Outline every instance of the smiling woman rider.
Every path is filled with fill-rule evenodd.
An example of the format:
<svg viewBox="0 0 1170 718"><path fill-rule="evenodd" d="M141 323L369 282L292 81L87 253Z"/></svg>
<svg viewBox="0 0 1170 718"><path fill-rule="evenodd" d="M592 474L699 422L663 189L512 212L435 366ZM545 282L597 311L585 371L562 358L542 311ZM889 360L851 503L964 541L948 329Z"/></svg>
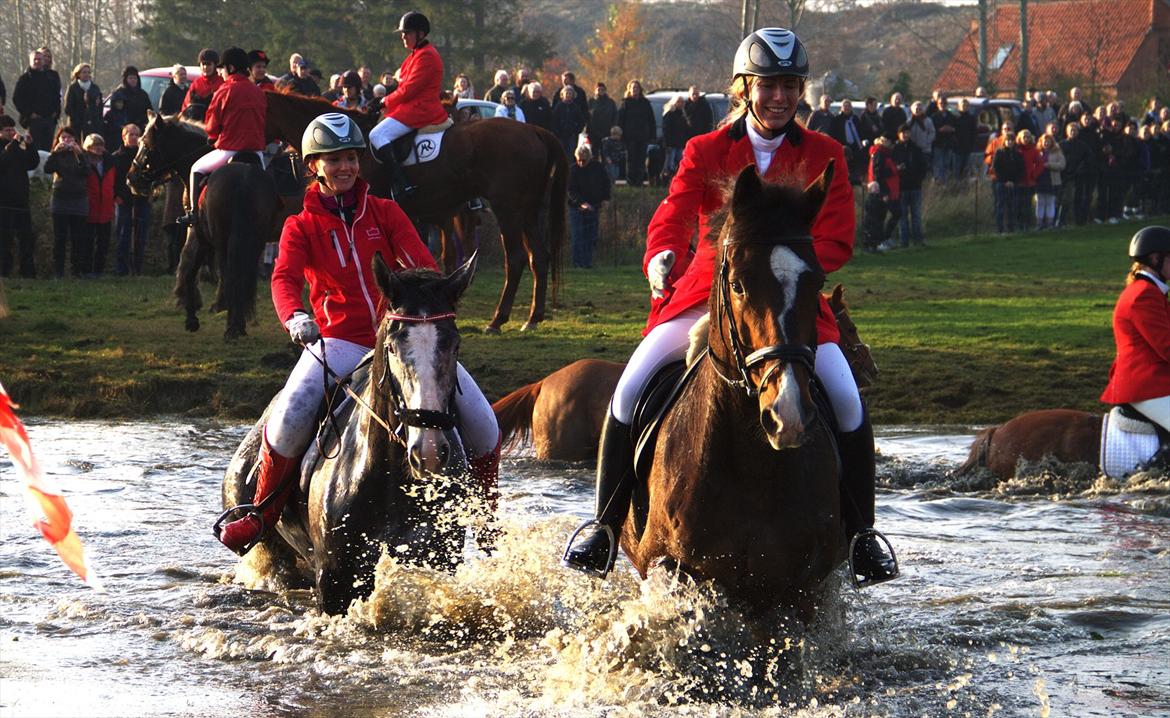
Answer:
<svg viewBox="0 0 1170 718"><path fill-rule="evenodd" d="M851 258L855 228L853 199L841 145L827 136L804 129L795 119L797 105L803 95L810 70L805 48L794 32L781 28L763 28L744 38L735 54L732 87L733 109L719 129L690 139L668 193L649 225L644 267L652 292L651 311L642 342L631 357L615 389L599 446L595 530L564 551L563 564L577 570L602 575L610 569L611 536L618 536L628 510L633 484L633 441L630 424L638 398L652 377L666 364L683 358L689 343L689 329L706 314L717 249L710 219L723 207L725 182L752 163L764 179L808 186L834 161L836 170L825 202L812 227L814 252L826 274L841 268ZM874 447L872 429L846 359L836 343L840 334L824 297L817 323L818 343L814 368L835 412L837 440L842 460L842 509L847 539L855 539L851 562L859 584L875 583L897 577L897 563L874 531ZM688 250L697 220L700 237L693 259Z"/></svg>
<svg viewBox="0 0 1170 718"><path fill-rule="evenodd" d="M395 271L413 267L438 268L408 218L395 202L370 195L367 183L358 176L361 152L366 150L366 141L357 125L345 114L329 113L312 120L302 138L302 158L317 180L306 189L303 211L285 221L271 283L274 308L293 341L305 348L272 409L263 432L253 503L230 511L236 517L216 535L228 548L241 555L247 553L279 519L303 455L315 435L317 411L325 395L323 357L336 376L348 376L375 344L376 329L385 310L373 276L372 261L377 251ZM489 503L494 505L499 461L499 432L491 406L467 371L459 364L455 407L459 431L473 474ZM302 291L307 282L312 316L303 307Z"/></svg>

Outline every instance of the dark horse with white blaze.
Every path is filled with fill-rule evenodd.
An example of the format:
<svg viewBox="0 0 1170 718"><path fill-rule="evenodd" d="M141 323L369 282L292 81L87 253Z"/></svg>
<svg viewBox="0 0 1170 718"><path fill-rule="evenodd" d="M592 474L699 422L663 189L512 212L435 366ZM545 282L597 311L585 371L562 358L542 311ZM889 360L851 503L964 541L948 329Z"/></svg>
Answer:
<svg viewBox="0 0 1170 718"><path fill-rule="evenodd" d="M554 135L538 127L501 117L455 124L445 132L439 153L434 160L402 168L417 190L399 203L413 220L445 227L467 201L480 197L487 198L498 221L505 264L505 284L494 315L484 331L495 333L508 320L526 263L533 273L533 299L525 329L533 328L544 319L550 269L552 277L552 298L555 302L562 275L562 256L565 234L568 164L563 148ZM279 140L299 148L305 127L319 114L342 111L320 99L291 94L269 92L265 130L269 141ZM390 197L390 175L368 152L361 155L361 173L377 196ZM348 112L367 136L377 120L366 113Z"/></svg>
<svg viewBox="0 0 1170 718"><path fill-rule="evenodd" d="M254 314L259 258L264 247L271 237L282 205L273 179L257 162L234 161L214 172L207 180L197 221L187 237L178 265L174 294L186 312L186 330L197 331L199 327L197 311L203 306L197 278L203 265L214 261L218 282L212 312L227 311L226 340L246 335L246 323ZM152 115L145 130L127 176L128 184L137 195L149 195L153 188L177 175L186 183L193 163L211 149L203 127L185 119Z"/></svg>
<svg viewBox="0 0 1170 718"><path fill-rule="evenodd" d="M812 618L824 580L843 562L846 552L837 456L832 427L815 402L814 367L820 292L826 277L814 253L810 228L824 201L833 172L832 164L807 190L764 183L751 165L738 175L718 239L719 251L709 300L708 353L697 361L694 377L664 417L647 482L644 518L633 508L619 541L641 576L659 561L675 566L694 578L715 580L737 602L761 609L783 607L802 619Z"/></svg>
<svg viewBox="0 0 1170 718"><path fill-rule="evenodd" d="M454 307L475 273L475 256L447 278L422 268L393 273L378 254L373 269L388 308L379 325L371 362L355 371L351 389L357 395L325 427L302 463L302 474L276 526L253 551L284 572L307 572L314 582L320 607L328 613L343 613L353 599L366 596L373 590L374 569L383 549L402 561L449 570L460 561L466 532L465 511L482 514L457 432L453 415L459 340ZM255 490L254 470L267 411L236 451L223 480L224 509L250 503Z"/></svg>

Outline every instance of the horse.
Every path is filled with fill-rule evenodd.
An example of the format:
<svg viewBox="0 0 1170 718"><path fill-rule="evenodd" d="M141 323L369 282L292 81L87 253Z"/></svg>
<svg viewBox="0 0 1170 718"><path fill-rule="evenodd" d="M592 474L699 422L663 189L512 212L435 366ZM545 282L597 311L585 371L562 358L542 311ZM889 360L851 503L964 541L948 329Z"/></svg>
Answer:
<svg viewBox="0 0 1170 718"><path fill-rule="evenodd" d="M467 202L480 197L487 199L499 223L505 268L505 284L493 316L484 333L497 333L509 319L526 260L533 274L533 300L524 330L534 329L544 319L549 270L552 276L552 300L555 304L562 278L562 255L565 233L568 163L564 150L554 135L538 127L500 117L455 124L444 133L438 155L433 160L403 168L409 180L421 189L399 202L412 220L450 228L449 221ZM282 92L269 92L266 117L267 139L299 146L306 125L322 113L342 111L323 100ZM390 174L368 153L362 153L361 172L376 196L390 197ZM378 119L362 112L348 112L367 137Z"/></svg>
<svg viewBox="0 0 1170 718"><path fill-rule="evenodd" d="M739 174L724 209L709 301L708 347L691 367L692 377L663 416L646 481L635 488L629 518L623 525L619 543L643 579L652 566L662 564L696 580L714 582L734 603L757 611L783 610L797 620L812 620L829 576L842 564L846 552L836 443L826 410L819 410L814 372L817 320L825 275L814 253L810 228L825 199L833 174L833 163L805 189L763 182L751 164Z"/></svg>
<svg viewBox="0 0 1170 718"><path fill-rule="evenodd" d="M264 246L275 231L281 201L272 177L257 164L234 161L212 173L207 180L197 221L189 232L181 253L173 293L186 313L185 329L196 332L200 325L197 312L203 304L198 285L198 273L202 266L212 262L218 279L216 293L210 309L214 312L227 311L225 339L230 340L246 335L246 323L254 315L259 259ZM186 183L192 164L211 149L202 126L190 120L151 114L127 176L127 183L135 194L146 196L157 186L177 175Z"/></svg>
<svg viewBox="0 0 1170 718"><path fill-rule="evenodd" d="M1050 409L1023 413L1003 424L987 428L978 433L973 441L967 459L955 474L962 476L978 469L986 469L1004 480L1014 478L1020 460L1034 462L1051 457L1062 464L1085 463L1100 469L1100 445L1102 434L1103 414L1065 409Z"/></svg>
<svg viewBox="0 0 1170 718"><path fill-rule="evenodd" d="M252 552L261 552L256 565L270 565L276 573L312 579L320 608L330 614L344 613L353 599L367 597L373 588L374 569L384 547L400 561L452 571L460 560L467 526L454 516L477 494L467 472L467 460L456 432L453 409L459 341L455 318L456 302L469 285L475 270L475 256L448 277L424 268L393 273L378 254L374 261L375 280L389 308L380 321L371 360L355 371L349 390L352 401L333 414L302 461L302 473L275 527ZM271 404L238 448L226 472L221 493L226 511L218 524L234 512L230 509L251 502L255 489L252 473Z"/></svg>
<svg viewBox="0 0 1170 718"><path fill-rule="evenodd" d="M513 391L493 404L506 450L513 450L530 438L537 460L588 461L595 459L602 426L610 399L624 368L624 364L596 359L582 359L561 368L542 379ZM876 382L879 370L868 345L862 341L845 303L843 285L837 283L828 301L841 331L839 345L849 363L858 386L864 388Z"/></svg>

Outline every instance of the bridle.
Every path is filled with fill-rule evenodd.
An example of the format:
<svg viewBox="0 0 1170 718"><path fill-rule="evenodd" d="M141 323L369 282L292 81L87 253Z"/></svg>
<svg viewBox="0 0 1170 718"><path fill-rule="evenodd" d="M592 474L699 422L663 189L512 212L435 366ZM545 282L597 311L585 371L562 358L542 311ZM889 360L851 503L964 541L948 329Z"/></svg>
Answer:
<svg viewBox="0 0 1170 718"><path fill-rule="evenodd" d="M724 239L721 244L722 251L719 274L718 322L722 328L723 314L727 315L728 334L736 369L740 378L736 379L726 376L720 369L712 354L708 353L716 372L729 386L744 389L749 398L756 398L774 373L786 364L797 363L805 367L811 375L814 371L815 361L815 347L806 344L786 343L771 345L746 353L732 310L730 292L728 251L731 246L738 244L778 245L811 244L813 238L809 235L788 235L770 238ZM764 373L758 383L752 383L750 373L753 369L769 362L774 362Z"/></svg>
<svg viewBox="0 0 1170 718"><path fill-rule="evenodd" d="M152 170L147 161L142 158L144 149L151 153L157 150L147 144L143 138L139 152L135 153L130 165L134 170L135 174L153 186L169 181L177 173L177 167L189 159L205 154L207 150L206 146L199 146L168 162Z"/></svg>

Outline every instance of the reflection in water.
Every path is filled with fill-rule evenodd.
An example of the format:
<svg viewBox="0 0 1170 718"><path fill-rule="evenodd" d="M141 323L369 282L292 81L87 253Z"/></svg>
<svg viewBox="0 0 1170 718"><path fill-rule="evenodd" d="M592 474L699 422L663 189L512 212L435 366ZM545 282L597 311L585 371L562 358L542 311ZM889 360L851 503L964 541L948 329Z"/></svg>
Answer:
<svg viewBox="0 0 1170 718"><path fill-rule="evenodd" d="M1166 484L1153 479L1069 486L1041 478L1022 480L1028 491L996 488L957 493L945 473L962 460L971 435L906 429L879 435L885 491L879 498L879 523L899 549L904 578L859 594L845 586L835 593L814 627L790 626L782 616L742 616L709 585L692 586L661 570L640 582L626 563L604 584L558 567L558 554L565 535L592 508L592 470L580 465L542 465L524 458L504 462L502 480L506 535L491 558L467 548L471 560L451 575L409 567L383 557L373 595L337 618L317 613L311 593L256 581L255 567L237 563L210 535L223 471L246 427L176 421L164 423L29 422L40 460L66 490L81 534L107 578L108 593L94 593L74 581L28 526L15 482L0 483L0 716L137 714L209 716L232 712L334 715L740 715L751 716L930 715L1153 715L1170 705L1170 524ZM12 475L6 459L0 459L0 477Z"/></svg>

